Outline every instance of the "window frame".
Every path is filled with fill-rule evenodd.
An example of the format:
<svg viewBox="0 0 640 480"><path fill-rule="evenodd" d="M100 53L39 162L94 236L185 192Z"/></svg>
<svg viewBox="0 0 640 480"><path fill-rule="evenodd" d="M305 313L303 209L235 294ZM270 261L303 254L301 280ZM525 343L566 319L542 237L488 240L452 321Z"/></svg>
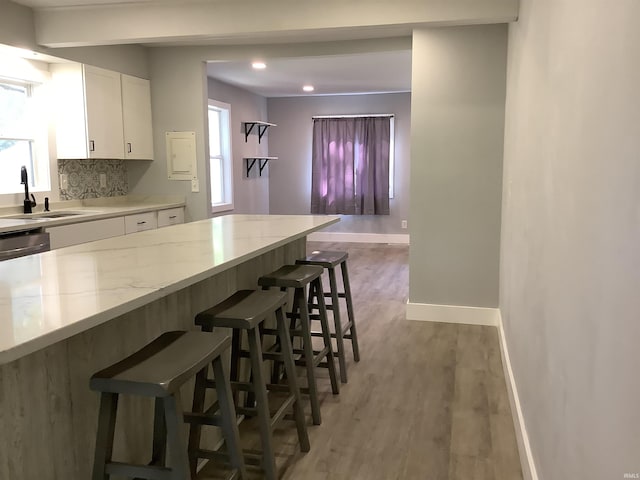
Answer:
<svg viewBox="0 0 640 480"><path fill-rule="evenodd" d="M391 214L392 201L395 197L395 114L391 113L379 113L377 114L346 114L324 115L316 115L312 116L312 142L314 146L311 153L312 173L311 204L311 211L315 212L314 195L314 190L316 187L314 183L315 162L316 124L316 120L324 119L331 120L348 119L389 118L389 129L388 188L386 195L380 191L380 198L387 197L388 201L389 214ZM354 162L353 169L353 198L356 203L360 200L358 196L358 166ZM361 148L362 142L358 140L358 135L354 131L354 135L351 140L355 157L359 157L358 149ZM371 215L361 213L356 205L354 213L336 213L340 215ZM325 188L324 191L319 193L322 199L328 195ZM326 211L325 208L319 208L319 211ZM347 197L342 201L347 202ZM346 206L343 210L349 210ZM378 215L381 213L376 213L373 215ZM320 170L324 170L322 166Z"/></svg>
<svg viewBox="0 0 640 480"><path fill-rule="evenodd" d="M212 214L233 210L234 206L232 150L231 119L231 105L223 102L212 99L208 99L207 112L207 133L208 163L207 168L208 174L207 181L209 190L208 193L208 199L210 210ZM223 203L213 204L213 197L212 192L214 187L211 181L211 163L214 158L220 158L222 167L223 199ZM219 135L221 146L221 155L212 155L209 134L209 117L211 109L224 113L220 116L219 129L220 127Z"/></svg>
<svg viewBox="0 0 640 480"><path fill-rule="evenodd" d="M32 125L26 130L18 132L0 132L0 140L11 140L28 142L30 153L30 158L26 165L29 172L29 192L52 192L51 169L49 151L49 134L46 122L37 121L28 123ZM31 80L0 76L0 84L5 85L21 87L25 89L26 96L33 105L31 106L37 113L36 118L46 117L44 105L38 94L38 90L42 85ZM10 196L23 193L24 187L17 180L11 190L0 190L0 196ZM17 168L14 176L19 179Z"/></svg>

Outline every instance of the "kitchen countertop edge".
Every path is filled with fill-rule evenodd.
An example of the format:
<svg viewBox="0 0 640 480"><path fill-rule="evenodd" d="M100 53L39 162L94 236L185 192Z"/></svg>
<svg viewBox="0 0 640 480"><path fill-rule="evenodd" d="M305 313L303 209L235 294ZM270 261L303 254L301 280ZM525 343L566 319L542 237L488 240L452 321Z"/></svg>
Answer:
<svg viewBox="0 0 640 480"><path fill-rule="evenodd" d="M298 239L302 238L313 232L339 221L339 217L328 216L323 224L312 226L302 229L294 234L279 239L274 242L265 244L261 247L232 259L213 266L188 277L183 278L168 285L164 285L160 288L148 287L148 292L107 309L98 311L94 314L65 325L6 349L0 351L0 365L6 364L48 347L56 343L67 339L74 335L81 333L168 295L224 271L235 267L248 260ZM147 231L136 235L153 234L154 231Z"/></svg>
<svg viewBox="0 0 640 480"><path fill-rule="evenodd" d="M0 234L26 231L44 228L81 223L154 211L185 207L187 203L183 200L165 201L143 201L138 202L134 201L100 205L84 204L77 206L70 205L65 208L61 208L51 211L50 214L63 213L69 211L78 212L86 210L86 214L75 215L57 218L39 218L25 219L15 218L18 214L12 214L5 216L0 216ZM39 215L44 212L37 212L33 215Z"/></svg>

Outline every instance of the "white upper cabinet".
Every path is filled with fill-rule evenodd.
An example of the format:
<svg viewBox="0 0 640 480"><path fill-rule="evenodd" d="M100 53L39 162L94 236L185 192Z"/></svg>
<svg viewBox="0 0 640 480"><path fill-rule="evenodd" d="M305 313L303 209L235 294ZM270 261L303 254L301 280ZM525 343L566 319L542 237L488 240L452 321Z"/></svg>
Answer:
<svg viewBox="0 0 640 480"><path fill-rule="evenodd" d="M123 120L124 128L124 158L131 159L153 159L153 149L150 84L147 80L123 74L121 75Z"/></svg>
<svg viewBox="0 0 640 480"><path fill-rule="evenodd" d="M55 103L56 133L58 158L85 158L124 159L124 146L121 85L119 73L87 65L73 64L58 64L50 66L55 90Z"/></svg>
<svg viewBox="0 0 640 480"><path fill-rule="evenodd" d="M54 89L57 150L57 157L63 159L82 159L86 158L107 159L153 159L152 121L151 116L150 81L93 66L69 63L51 65L52 80Z"/></svg>

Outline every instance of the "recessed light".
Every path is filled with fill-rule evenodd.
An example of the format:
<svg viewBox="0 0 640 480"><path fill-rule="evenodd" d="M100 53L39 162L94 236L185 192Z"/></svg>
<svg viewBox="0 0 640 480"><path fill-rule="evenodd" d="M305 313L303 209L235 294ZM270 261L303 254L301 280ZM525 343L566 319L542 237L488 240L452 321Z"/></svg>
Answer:
<svg viewBox="0 0 640 480"><path fill-rule="evenodd" d="M264 69L266 68L266 64L263 62L253 62L252 65L253 68L256 69Z"/></svg>
<svg viewBox="0 0 640 480"><path fill-rule="evenodd" d="M310 92L314 91L314 87L311 85L306 85L301 89L306 92Z"/></svg>

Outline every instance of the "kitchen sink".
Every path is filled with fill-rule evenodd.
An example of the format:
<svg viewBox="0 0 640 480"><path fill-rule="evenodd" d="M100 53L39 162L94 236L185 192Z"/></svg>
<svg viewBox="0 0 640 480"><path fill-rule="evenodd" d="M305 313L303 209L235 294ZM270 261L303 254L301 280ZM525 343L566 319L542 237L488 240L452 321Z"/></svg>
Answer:
<svg viewBox="0 0 640 480"><path fill-rule="evenodd" d="M62 211L58 212L46 212L30 214L17 215L13 215L3 218L9 218L25 220L32 219L54 219L68 217L91 214L96 213L91 211Z"/></svg>
<svg viewBox="0 0 640 480"><path fill-rule="evenodd" d="M71 216L82 215L86 213L82 212L60 212L58 213L48 213L39 215L39 218L58 218Z"/></svg>

